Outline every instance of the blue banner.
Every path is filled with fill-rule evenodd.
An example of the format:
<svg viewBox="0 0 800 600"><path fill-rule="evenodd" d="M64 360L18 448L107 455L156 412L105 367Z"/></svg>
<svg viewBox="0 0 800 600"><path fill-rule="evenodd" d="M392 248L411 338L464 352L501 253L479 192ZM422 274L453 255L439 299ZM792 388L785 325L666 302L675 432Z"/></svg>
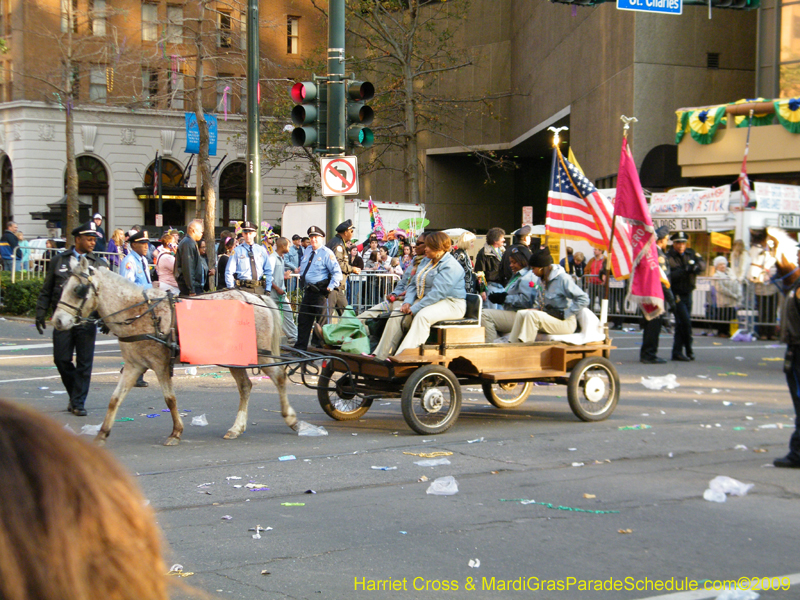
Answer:
<svg viewBox="0 0 800 600"><path fill-rule="evenodd" d="M199 154L199 131L195 113L190 113L185 113L187 142L185 152L192 154ZM215 115L205 114L205 119L208 127L209 135L209 156L216 156L217 146L217 119Z"/></svg>

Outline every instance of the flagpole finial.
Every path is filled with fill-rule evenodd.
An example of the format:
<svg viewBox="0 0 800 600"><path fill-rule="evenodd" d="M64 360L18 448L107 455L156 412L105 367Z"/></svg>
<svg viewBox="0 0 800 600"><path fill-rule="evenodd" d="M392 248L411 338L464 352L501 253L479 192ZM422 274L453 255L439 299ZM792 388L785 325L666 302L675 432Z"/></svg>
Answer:
<svg viewBox="0 0 800 600"><path fill-rule="evenodd" d="M624 115L621 115L620 119L624 123L623 132L624 137L627 138L628 133L630 129L630 124L638 122L638 119L634 117L628 117Z"/></svg>
<svg viewBox="0 0 800 600"><path fill-rule="evenodd" d="M561 131L570 129L566 126L559 127L557 128L550 125L547 130L554 132L553 147L557 148L560 142L560 137L559 135Z"/></svg>

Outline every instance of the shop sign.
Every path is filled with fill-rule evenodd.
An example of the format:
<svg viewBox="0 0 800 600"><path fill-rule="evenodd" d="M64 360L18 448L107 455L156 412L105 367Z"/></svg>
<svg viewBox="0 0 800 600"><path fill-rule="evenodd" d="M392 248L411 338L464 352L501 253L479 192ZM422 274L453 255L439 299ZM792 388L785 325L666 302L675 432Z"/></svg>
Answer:
<svg viewBox="0 0 800 600"><path fill-rule="evenodd" d="M679 231L692 232L703 232L707 231L707 222L706 218L701 218L653 218L653 226L656 228L663 226L667 226L671 233Z"/></svg>
<svg viewBox="0 0 800 600"><path fill-rule="evenodd" d="M800 213L800 187L796 186L763 182L755 182L755 189L758 209L763 211L785 213Z"/></svg>
<svg viewBox="0 0 800 600"><path fill-rule="evenodd" d="M716 232L710 232L710 240L711 244L720 247L724 249L730 250L732 246L731 236Z"/></svg>
<svg viewBox="0 0 800 600"><path fill-rule="evenodd" d="M680 193L653 193L650 202L650 213L654 215L662 215L692 213L714 213L729 212L731 185L726 185L706 190Z"/></svg>
<svg viewBox="0 0 800 600"><path fill-rule="evenodd" d="M785 229L800 229L800 214L779 214L778 226Z"/></svg>

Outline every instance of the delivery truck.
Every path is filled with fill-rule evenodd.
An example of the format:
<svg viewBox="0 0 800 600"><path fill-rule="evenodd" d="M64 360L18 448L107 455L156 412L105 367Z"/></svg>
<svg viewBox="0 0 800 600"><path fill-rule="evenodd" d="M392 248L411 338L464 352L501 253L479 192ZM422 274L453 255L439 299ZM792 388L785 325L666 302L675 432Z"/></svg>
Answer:
<svg viewBox="0 0 800 600"><path fill-rule="evenodd" d="M306 236L308 228L313 225L326 228L326 201L320 201L310 202L290 203L285 205L282 212L281 229L281 235L289 239L295 234ZM425 208L423 204L398 203L382 202L374 202L382 220L384 228L387 232L400 227L400 223L407 219L414 219L420 223L425 217ZM344 201L344 220L351 219L355 228L354 241L365 241L372 230L368 201L355 199ZM328 239L332 238L336 233L325 231Z"/></svg>

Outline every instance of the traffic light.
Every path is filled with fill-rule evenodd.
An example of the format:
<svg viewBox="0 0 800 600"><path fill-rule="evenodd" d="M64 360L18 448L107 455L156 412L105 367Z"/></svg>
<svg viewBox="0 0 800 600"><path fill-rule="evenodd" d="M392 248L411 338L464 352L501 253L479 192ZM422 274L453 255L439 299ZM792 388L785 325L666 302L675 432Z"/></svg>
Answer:
<svg viewBox="0 0 800 600"><path fill-rule="evenodd" d="M292 86L290 92L291 98L296 104L291 113L292 121L296 125L291 134L292 145L297 146L325 149L326 131L325 127L326 117L325 86L319 85L315 82L298 82Z"/></svg>
<svg viewBox="0 0 800 600"><path fill-rule="evenodd" d="M367 82L348 80L346 90L347 140L351 147L369 148L373 145L374 137L372 130L368 127L374 119L374 112L372 108L364 103L374 98L374 87L372 83Z"/></svg>

